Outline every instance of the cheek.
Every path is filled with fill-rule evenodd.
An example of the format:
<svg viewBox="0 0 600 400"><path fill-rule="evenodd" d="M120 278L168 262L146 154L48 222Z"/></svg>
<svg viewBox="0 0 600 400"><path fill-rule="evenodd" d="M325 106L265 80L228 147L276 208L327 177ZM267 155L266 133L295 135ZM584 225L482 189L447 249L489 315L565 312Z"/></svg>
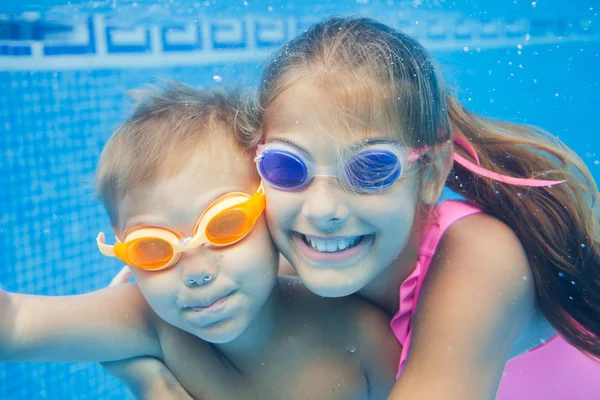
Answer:
<svg viewBox="0 0 600 400"><path fill-rule="evenodd" d="M278 266L278 253L275 248L272 241L264 219L261 218L250 235L236 246L224 251L222 255L221 273L225 274L228 278L234 281L245 291L253 293L257 291L270 290L269 288L273 285L275 280Z"/></svg>
<svg viewBox="0 0 600 400"><path fill-rule="evenodd" d="M286 229L286 226L300 213L302 206L302 197L300 193L288 192L270 189L266 191L266 200L267 198L265 214L268 224L270 230L275 233L280 229Z"/></svg>
<svg viewBox="0 0 600 400"><path fill-rule="evenodd" d="M365 197L365 201L362 204L363 214L366 220L376 227L380 234L390 234L403 236L409 232L413 226L418 207L417 191L410 187L404 187L400 190L380 196L375 196Z"/></svg>
<svg viewBox="0 0 600 400"><path fill-rule="evenodd" d="M164 313L165 307L169 307L175 302L177 289L179 284L176 266L163 271L149 272L133 268L133 274L140 289L146 300L150 305L159 315Z"/></svg>

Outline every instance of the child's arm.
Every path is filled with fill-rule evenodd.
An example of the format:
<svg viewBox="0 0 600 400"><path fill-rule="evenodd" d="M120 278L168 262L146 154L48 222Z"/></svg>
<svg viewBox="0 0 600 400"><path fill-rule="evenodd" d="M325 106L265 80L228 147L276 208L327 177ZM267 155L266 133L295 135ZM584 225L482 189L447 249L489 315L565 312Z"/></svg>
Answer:
<svg viewBox="0 0 600 400"><path fill-rule="evenodd" d="M517 337L535 310L535 289L527 257L516 235L505 225L489 216L478 214L459 221L452 226L442 238L426 279L415 315L412 330L412 341L406 365L389 399L425 399L442 398L450 400L494 399L505 366Z"/></svg>
<svg viewBox="0 0 600 400"><path fill-rule="evenodd" d="M119 285L84 295L55 297L14 294L0 290L0 361L48 361L53 362L104 361L116 360L147 355L157 357L161 357L160 344L152 326L153 314L136 285Z"/></svg>
<svg viewBox="0 0 600 400"><path fill-rule="evenodd" d="M108 372L126 384L136 398L142 400L162 400L171 399L192 400L192 398L179 382L167 366L160 360L153 357L139 357L130 359L101 363L102 367ZM126 265L113 279L109 286L125 284L131 279L131 270Z"/></svg>

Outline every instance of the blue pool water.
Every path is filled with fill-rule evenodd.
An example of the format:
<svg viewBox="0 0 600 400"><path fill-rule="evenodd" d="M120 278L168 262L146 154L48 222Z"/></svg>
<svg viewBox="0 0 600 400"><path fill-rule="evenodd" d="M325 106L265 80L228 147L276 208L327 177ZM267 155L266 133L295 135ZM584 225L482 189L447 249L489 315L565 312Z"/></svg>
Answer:
<svg viewBox="0 0 600 400"><path fill-rule="evenodd" d="M436 56L446 79L455 87L463 101L472 109L485 115L538 125L561 137L587 162L597 180L600 176L600 144L597 120L600 109L600 4L593 0L564 2L560 0L520 1L330 1L316 7L309 2L255 1L64 1L12 2L1 0L0 11L0 283L6 290L28 293L60 295L80 293L104 287L119 269L119 264L102 258L95 245L96 232L110 230L107 218L93 194L93 172L102 146L128 110L124 92L160 77L173 78L192 85L254 83L262 62L271 51L313 22L330 14L359 13L403 29L420 40ZM95 364L0 364L0 399L112 399L131 398L124 387Z"/></svg>

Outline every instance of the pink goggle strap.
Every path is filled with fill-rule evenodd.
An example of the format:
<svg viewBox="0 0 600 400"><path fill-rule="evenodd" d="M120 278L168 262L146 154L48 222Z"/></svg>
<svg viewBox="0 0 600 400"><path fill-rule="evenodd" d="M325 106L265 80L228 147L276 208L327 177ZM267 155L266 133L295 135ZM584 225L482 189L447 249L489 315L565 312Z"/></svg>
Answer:
<svg viewBox="0 0 600 400"><path fill-rule="evenodd" d="M520 186L543 187L560 184L566 182L564 179L559 181L532 179L511 177L494 172L481 167L480 162L475 149L469 142L460 137L456 136L454 138L455 142L459 145L476 160L476 164L468 160L454 151L454 161L456 162L465 168L479 175L507 184Z"/></svg>

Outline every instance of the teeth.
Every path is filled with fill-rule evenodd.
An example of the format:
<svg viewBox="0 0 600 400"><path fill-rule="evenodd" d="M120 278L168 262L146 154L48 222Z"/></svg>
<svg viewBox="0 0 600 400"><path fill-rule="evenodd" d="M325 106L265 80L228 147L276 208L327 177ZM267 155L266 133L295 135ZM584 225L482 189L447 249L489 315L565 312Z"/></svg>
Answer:
<svg viewBox="0 0 600 400"><path fill-rule="evenodd" d="M353 247L360 242L362 236L357 236L353 238L339 239L334 239L326 240L302 235L305 243L315 250L322 252L326 252L330 253L342 251L346 250Z"/></svg>
<svg viewBox="0 0 600 400"><path fill-rule="evenodd" d="M324 252L327 250L327 241L320 240L316 240L317 248L319 251Z"/></svg>
<svg viewBox="0 0 600 400"><path fill-rule="evenodd" d="M338 247L338 245L337 241L328 241L327 244L327 252L333 252L337 251Z"/></svg>

